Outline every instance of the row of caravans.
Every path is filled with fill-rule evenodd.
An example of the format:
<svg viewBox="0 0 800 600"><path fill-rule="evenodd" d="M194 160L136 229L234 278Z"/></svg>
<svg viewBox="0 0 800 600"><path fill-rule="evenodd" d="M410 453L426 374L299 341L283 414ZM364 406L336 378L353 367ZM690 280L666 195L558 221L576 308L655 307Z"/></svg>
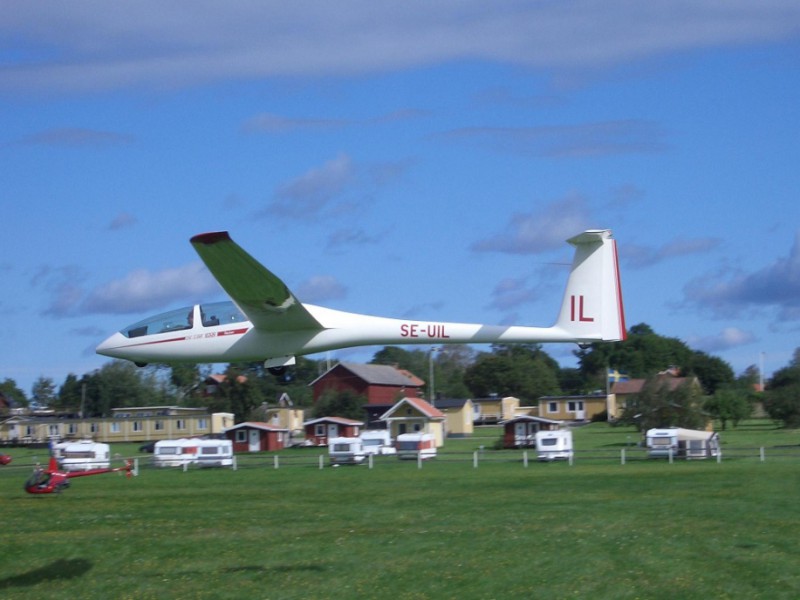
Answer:
<svg viewBox="0 0 800 600"><path fill-rule="evenodd" d="M202 467L223 467L232 466L234 461L232 441L225 439L214 439L182 438L175 440L162 440L155 443L153 455L153 465L159 467L181 467L195 464Z"/></svg>
<svg viewBox="0 0 800 600"><path fill-rule="evenodd" d="M360 464L371 454L391 454L402 460L424 460L433 458L438 454L434 435L427 433L408 433L398 435L394 446L391 445L388 432L384 431L367 431L359 437L345 437L331 438L328 442L330 464ZM537 458L542 461L569 460L573 456L572 434L571 430L537 431L536 438Z"/></svg>
<svg viewBox="0 0 800 600"><path fill-rule="evenodd" d="M396 445L392 445L389 432L385 430L372 430L363 432L360 437L343 437L331 438L328 442L329 459L331 464L360 464L370 455L394 455L401 459L426 459L434 457L437 451L434 434L424 433L410 433L397 435Z"/></svg>

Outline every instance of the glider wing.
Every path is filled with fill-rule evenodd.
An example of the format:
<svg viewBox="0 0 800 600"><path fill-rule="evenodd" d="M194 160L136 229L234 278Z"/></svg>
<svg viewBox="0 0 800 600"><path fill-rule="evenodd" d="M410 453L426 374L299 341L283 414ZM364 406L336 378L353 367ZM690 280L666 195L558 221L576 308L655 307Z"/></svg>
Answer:
<svg viewBox="0 0 800 600"><path fill-rule="evenodd" d="M273 332L281 332L323 328L290 291L284 283L232 240L227 232L215 232L197 235L191 238L191 243L211 273L247 317L257 328Z"/></svg>

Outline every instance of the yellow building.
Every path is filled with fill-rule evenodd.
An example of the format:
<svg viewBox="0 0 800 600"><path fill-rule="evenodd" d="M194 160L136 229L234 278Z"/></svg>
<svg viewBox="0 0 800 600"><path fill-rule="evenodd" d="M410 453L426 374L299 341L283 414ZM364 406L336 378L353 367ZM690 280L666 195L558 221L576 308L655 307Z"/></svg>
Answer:
<svg viewBox="0 0 800 600"><path fill-rule="evenodd" d="M597 415L608 412L608 396L604 394L592 394L588 395L564 396L549 396L541 397L538 402L538 416L548 419L554 420L577 421L588 421Z"/></svg>
<svg viewBox="0 0 800 600"><path fill-rule="evenodd" d="M474 410L472 400L468 399L437 399L434 406L445 415L445 421L444 428L446 437L469 437L473 434L474 428L473 418Z"/></svg>
<svg viewBox="0 0 800 600"><path fill-rule="evenodd" d="M103 443L124 442L140 442L187 437L196 437L220 434L234 424L234 415L230 413L209 413L206 409L163 406L113 409L110 417L84 419L54 415L15 415L0 422L0 441L11 444L33 444L65 439L90 439Z"/></svg>

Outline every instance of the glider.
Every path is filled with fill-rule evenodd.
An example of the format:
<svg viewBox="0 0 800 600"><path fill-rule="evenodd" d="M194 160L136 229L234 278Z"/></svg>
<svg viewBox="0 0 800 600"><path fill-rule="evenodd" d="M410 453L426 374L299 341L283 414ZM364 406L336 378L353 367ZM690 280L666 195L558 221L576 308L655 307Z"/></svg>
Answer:
<svg viewBox="0 0 800 600"><path fill-rule="evenodd" d="M551 327L501 326L388 318L345 312L301 303L282 281L232 240L228 232L205 233L191 237L191 243L211 273L233 301L199 304L144 319L113 334L96 348L99 354L133 361L137 364L186 362L199 363L263 361L266 368L277 374L296 362L294 357L342 348L368 345L523 343L576 343L583 347L596 342L624 341L626 334L616 244L609 230L588 230L567 240L576 249L557 321Z"/></svg>
<svg viewBox="0 0 800 600"><path fill-rule="evenodd" d="M57 460L54 456L50 458L48 468L36 467L24 485L25 491L31 494L39 495L44 494L59 493L69 486L69 479L77 477L89 476L124 471L129 479L132 474L132 463L128 459L122 467L93 469L82 471L67 471L59 469Z"/></svg>

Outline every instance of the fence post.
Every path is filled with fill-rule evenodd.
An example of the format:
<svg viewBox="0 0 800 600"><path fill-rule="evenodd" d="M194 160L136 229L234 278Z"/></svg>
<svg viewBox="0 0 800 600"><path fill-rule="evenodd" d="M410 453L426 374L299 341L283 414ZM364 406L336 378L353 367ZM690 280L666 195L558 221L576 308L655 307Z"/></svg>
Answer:
<svg viewBox="0 0 800 600"><path fill-rule="evenodd" d="M621 465L625 465L626 463L626 450L627 449L623 448L621 450Z"/></svg>
<svg viewBox="0 0 800 600"><path fill-rule="evenodd" d="M760 447L760 462L765 462L765 449L762 445L762 447Z"/></svg>
<svg viewBox="0 0 800 600"><path fill-rule="evenodd" d="M525 468L529 467L528 466L528 454L527 450L524 450L523 453L523 463Z"/></svg>
<svg viewBox="0 0 800 600"><path fill-rule="evenodd" d="M236 455L233 455L232 460L232 469L233 471L237 471L238 469L238 460Z"/></svg>
<svg viewBox="0 0 800 600"><path fill-rule="evenodd" d="M276 453L276 455L274 455L274 469L278 469L279 467L279 457Z"/></svg>
<svg viewBox="0 0 800 600"><path fill-rule="evenodd" d="M669 452L669 464L673 464L673 449L670 445Z"/></svg>
<svg viewBox="0 0 800 600"><path fill-rule="evenodd" d="M324 455L319 455L319 468L321 471L324 467Z"/></svg>
<svg viewBox="0 0 800 600"><path fill-rule="evenodd" d="M368 455L368 466L370 470L373 468L373 456L375 456L371 453L369 454Z"/></svg>
<svg viewBox="0 0 800 600"><path fill-rule="evenodd" d="M133 476L138 476L139 474L139 458L135 458L134 460L133 471Z"/></svg>
<svg viewBox="0 0 800 600"><path fill-rule="evenodd" d="M569 454L568 461L569 466L573 466L574 462L574 452L570 452Z"/></svg>
<svg viewBox="0 0 800 600"><path fill-rule="evenodd" d="M421 469L422 467L422 458L421 451L418 451L417 454L417 465L418 469Z"/></svg>

